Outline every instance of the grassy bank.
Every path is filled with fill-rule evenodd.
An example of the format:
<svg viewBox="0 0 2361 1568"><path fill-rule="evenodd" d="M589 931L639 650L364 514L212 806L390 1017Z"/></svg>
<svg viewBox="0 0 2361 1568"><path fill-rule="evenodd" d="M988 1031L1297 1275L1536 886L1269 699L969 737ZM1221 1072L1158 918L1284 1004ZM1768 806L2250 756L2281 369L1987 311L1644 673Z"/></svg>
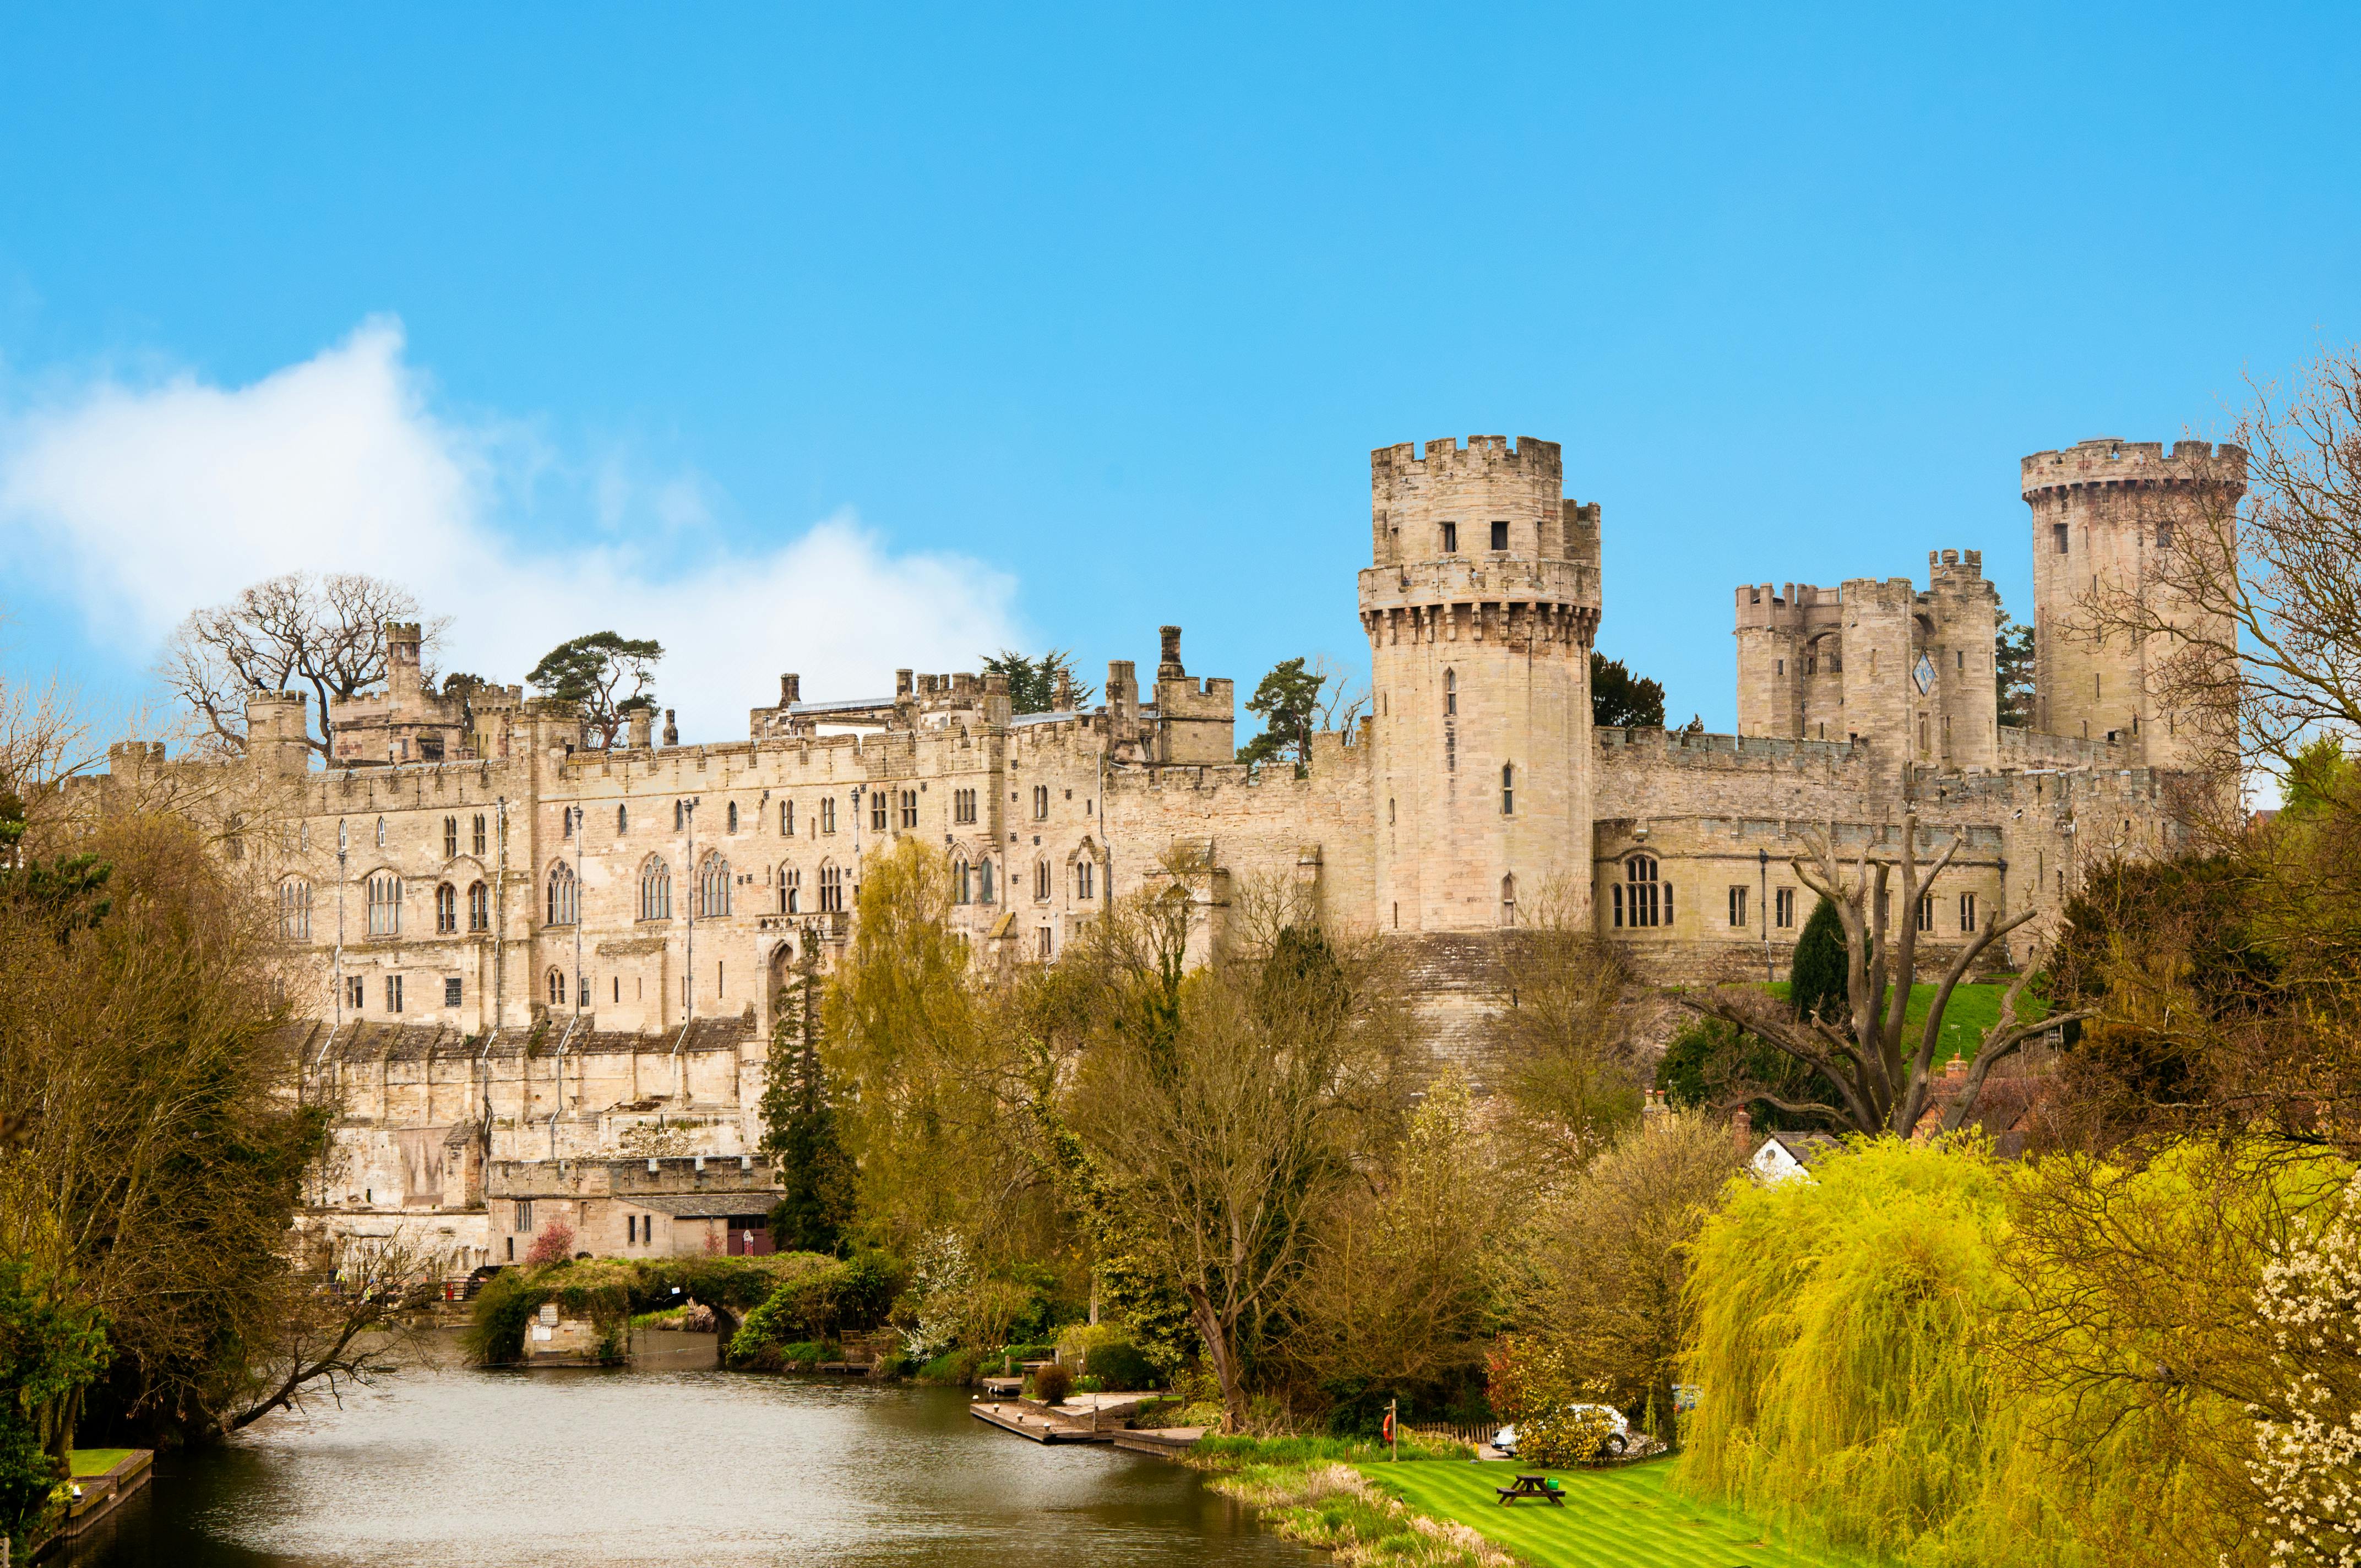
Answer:
<svg viewBox="0 0 2361 1568"><path fill-rule="evenodd" d="M1407 1443L1396 1463L1376 1442L1323 1438L1215 1438L1200 1444L1188 1462L1210 1472L1209 1485L1256 1508L1267 1526L1284 1537L1334 1552L1351 1568L1587 1568L1609 1563L1623 1568L1857 1568L1854 1560L1815 1550L1807 1553L1787 1549L1752 1519L1670 1492L1671 1460L1607 1469L1547 1472L1565 1491L1565 1508L1527 1501L1502 1508L1494 1491L1531 1467L1515 1462L1471 1462L1466 1452Z"/></svg>
<svg viewBox="0 0 2361 1568"><path fill-rule="evenodd" d="M1741 1562L1752 1568L1846 1568L1858 1561L1821 1550L1795 1551L1773 1541L1766 1529L1740 1514L1692 1500L1667 1489L1675 1462L1661 1460L1610 1469L1549 1472L1566 1495L1565 1508L1523 1502L1502 1508L1494 1490L1528 1468L1515 1462L1365 1464L1356 1467L1376 1486L1423 1515L1469 1527L1488 1543L1540 1568L1588 1568L1611 1562L1620 1568L1724 1568Z"/></svg>

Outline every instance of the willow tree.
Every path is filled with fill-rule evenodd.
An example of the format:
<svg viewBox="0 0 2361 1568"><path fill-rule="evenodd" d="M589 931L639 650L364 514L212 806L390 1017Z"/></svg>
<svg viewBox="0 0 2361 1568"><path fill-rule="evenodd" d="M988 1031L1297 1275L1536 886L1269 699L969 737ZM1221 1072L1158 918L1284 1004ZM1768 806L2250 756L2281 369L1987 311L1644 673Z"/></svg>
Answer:
<svg viewBox="0 0 2361 1568"><path fill-rule="evenodd" d="M1916 909L1964 845L1954 834L1931 866L1920 865L1915 816L1905 808L1897 851L1883 851L1867 837L1850 867L1842 861L1831 832L1806 831L1806 852L1790 862L1800 881L1832 905L1844 931L1847 1006L1832 1019L1827 1008L1806 1017L1752 988L1726 988L1678 998L1693 1011L1736 1025L1785 1055L1819 1070L1838 1091L1843 1121L1861 1133L1908 1135L1929 1108L1933 1059L1952 993L1993 944L2036 917L2034 907L2004 918L1990 912L1953 955L1937 984L1916 1041L1906 1038L1907 1013L1920 962ZM2004 992L1998 1020L1979 1045L1960 1090L1942 1116L1943 1128L1955 1131L1971 1120L1991 1070L2039 1034L2089 1015L2081 1009L2026 1020L2019 1009L2036 966L2029 963ZM1762 1096L1784 1110L1827 1109L1797 1105L1767 1094ZM1903 916L1896 930L1889 917L1898 908Z"/></svg>

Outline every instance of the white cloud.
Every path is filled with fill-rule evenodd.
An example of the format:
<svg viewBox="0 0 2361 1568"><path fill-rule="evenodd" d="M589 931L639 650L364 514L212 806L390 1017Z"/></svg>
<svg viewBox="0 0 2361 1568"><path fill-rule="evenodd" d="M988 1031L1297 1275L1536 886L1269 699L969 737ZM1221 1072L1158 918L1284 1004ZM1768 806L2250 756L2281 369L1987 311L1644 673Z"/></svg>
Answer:
<svg viewBox="0 0 2361 1568"><path fill-rule="evenodd" d="M712 532L709 487L693 473L642 483L617 459L588 465L571 499L581 522L559 547L527 537L502 516L549 466L548 453L519 426L444 420L430 410L424 378L405 362L400 324L373 320L343 343L247 387L221 389L185 375L146 386L102 378L0 418L0 537L12 536L18 562L49 562L100 636L160 641L187 612L287 569L357 569L404 583L431 612L455 618L441 665L514 683L540 654L565 638L602 628L659 639L667 649L661 691L689 740L742 737L747 707L775 701L777 672L801 671L807 696L868 696L890 690L891 668L971 669L979 651L1017 643L1011 576L954 555L893 552L848 513L820 521L767 551L733 550Z"/></svg>

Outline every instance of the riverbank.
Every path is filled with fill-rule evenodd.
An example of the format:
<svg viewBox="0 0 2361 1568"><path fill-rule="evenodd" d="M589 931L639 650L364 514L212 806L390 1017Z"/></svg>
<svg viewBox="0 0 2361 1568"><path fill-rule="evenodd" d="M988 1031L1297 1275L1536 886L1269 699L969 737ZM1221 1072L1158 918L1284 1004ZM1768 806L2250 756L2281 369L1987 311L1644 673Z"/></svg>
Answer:
<svg viewBox="0 0 2361 1568"><path fill-rule="evenodd" d="M1686 1498L1669 1486L1675 1461L1661 1459L1601 1470L1545 1471L1565 1497L1563 1508L1534 1501L1501 1506L1496 1489L1533 1470L1514 1461L1477 1461L1409 1450L1396 1462L1372 1443L1296 1438L1268 1441L1219 1440L1188 1462L1209 1472L1210 1486L1255 1508L1266 1525L1289 1539L1332 1552L1349 1568L1581 1568L1609 1562L1631 1568L1721 1568L1739 1561L1756 1568L1863 1568L1859 1560L1820 1550L1792 1549L1760 1523L1733 1511Z"/></svg>

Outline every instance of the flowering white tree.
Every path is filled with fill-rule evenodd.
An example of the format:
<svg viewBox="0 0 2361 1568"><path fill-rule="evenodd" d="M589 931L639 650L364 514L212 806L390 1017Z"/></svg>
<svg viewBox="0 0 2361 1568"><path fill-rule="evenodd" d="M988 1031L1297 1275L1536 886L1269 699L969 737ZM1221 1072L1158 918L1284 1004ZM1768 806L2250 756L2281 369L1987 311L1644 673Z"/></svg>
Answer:
<svg viewBox="0 0 2361 1568"><path fill-rule="evenodd" d="M920 1361L930 1360L950 1347L959 1337L974 1283L974 1269L964 1241L955 1233L947 1230L933 1233L923 1240L914 1255L906 1299L907 1321L898 1325L909 1357Z"/></svg>
<svg viewBox="0 0 2361 1568"><path fill-rule="evenodd" d="M2258 1458L2251 1467L2266 1498L2266 1533L2274 1562L2361 1568L2361 1175L2346 1190L2339 1214L2315 1233L2308 1224L2267 1266L2256 1300L2261 1318L2274 1328L2275 1361L2287 1376L2284 1399L2292 1414L2286 1420L2257 1419Z"/></svg>

